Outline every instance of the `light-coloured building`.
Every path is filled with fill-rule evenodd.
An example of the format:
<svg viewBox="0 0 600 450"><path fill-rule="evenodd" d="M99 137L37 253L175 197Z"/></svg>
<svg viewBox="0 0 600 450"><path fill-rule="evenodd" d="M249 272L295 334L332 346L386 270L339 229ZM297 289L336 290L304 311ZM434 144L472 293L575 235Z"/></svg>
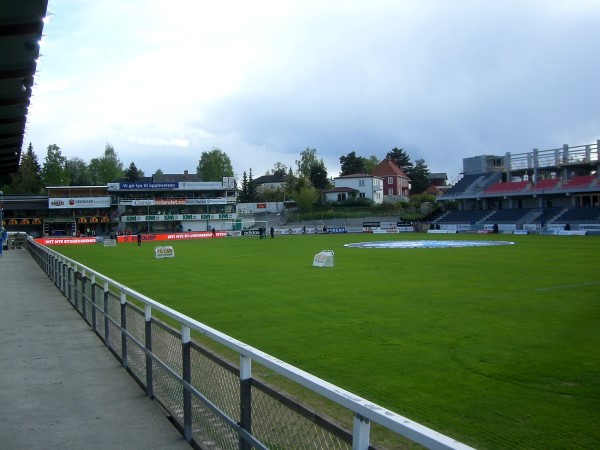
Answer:
<svg viewBox="0 0 600 450"><path fill-rule="evenodd" d="M366 199L378 204L383 203L383 180L381 177L365 174L352 174L334 178L334 188L322 191L326 201L334 203L337 202L341 203L350 200Z"/></svg>
<svg viewBox="0 0 600 450"><path fill-rule="evenodd" d="M253 180L257 192L263 192L266 190L285 189L285 175L276 174L274 175L267 175L261 176Z"/></svg>

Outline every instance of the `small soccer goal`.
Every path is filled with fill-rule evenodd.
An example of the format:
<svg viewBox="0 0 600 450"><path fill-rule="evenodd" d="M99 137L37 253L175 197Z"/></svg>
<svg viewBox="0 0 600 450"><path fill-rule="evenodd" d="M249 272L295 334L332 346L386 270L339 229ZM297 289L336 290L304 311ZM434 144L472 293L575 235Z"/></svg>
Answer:
<svg viewBox="0 0 600 450"><path fill-rule="evenodd" d="M313 263L313 267L334 267L334 252L330 250L323 250L314 256Z"/></svg>

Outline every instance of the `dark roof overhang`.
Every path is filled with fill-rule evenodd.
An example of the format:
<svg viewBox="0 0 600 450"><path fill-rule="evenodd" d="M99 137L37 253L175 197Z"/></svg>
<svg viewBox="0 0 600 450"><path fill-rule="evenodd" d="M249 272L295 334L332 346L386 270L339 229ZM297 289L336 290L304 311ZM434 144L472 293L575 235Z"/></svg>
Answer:
<svg viewBox="0 0 600 450"><path fill-rule="evenodd" d="M28 110L30 102L39 53L39 45L42 35L48 0L3 0L0 4L0 174L14 172L18 169L23 145Z"/></svg>

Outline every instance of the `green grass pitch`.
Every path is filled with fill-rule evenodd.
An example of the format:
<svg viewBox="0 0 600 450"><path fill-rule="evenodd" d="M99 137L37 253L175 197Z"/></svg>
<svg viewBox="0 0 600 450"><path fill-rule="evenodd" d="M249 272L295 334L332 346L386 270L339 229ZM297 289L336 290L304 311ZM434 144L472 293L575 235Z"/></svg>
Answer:
<svg viewBox="0 0 600 450"><path fill-rule="evenodd" d="M339 386L479 449L520 448L535 449L600 448L600 236L427 235L414 233L399 235L347 235L283 236L262 240L257 237L171 242L176 258L155 260L153 248L161 243L120 244L114 249L99 245L55 247L58 251L185 314ZM413 240L418 239L512 240L516 245L497 247L424 249L348 249L342 244L372 240ZM311 259L320 249L335 251L335 268L313 268Z"/></svg>

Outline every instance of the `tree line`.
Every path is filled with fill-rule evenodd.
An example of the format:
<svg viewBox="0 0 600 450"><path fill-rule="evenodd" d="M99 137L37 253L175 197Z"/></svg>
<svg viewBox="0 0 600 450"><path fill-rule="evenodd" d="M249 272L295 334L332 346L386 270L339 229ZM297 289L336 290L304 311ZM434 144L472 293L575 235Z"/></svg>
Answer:
<svg viewBox="0 0 600 450"><path fill-rule="evenodd" d="M43 193L45 188L51 186L86 186L105 185L110 182L123 181L131 182L141 180L146 176L143 170L137 168L135 162L131 162L126 169L113 146L106 144L103 154L87 162L79 157L68 158L63 155L60 148L54 144L48 146L46 155L41 165L31 143L26 151L22 153L18 170L14 173L0 175L0 186L5 194L38 194ZM209 152L202 152L197 169L197 173L203 181L221 181L224 176L234 177L230 158L221 150L215 148ZM155 170L154 175L163 175L162 169Z"/></svg>
<svg viewBox="0 0 600 450"><path fill-rule="evenodd" d="M263 201L282 201L293 198L302 210L302 205L309 205L317 202L320 197L319 191L332 187L332 179L328 174L326 167L322 158L318 158L316 148L305 148L296 162L296 171L280 162L275 163L273 168L266 172L265 175L275 175L284 180L284 187L280 189L264 189L260 192L256 191L252 169L243 172L240 189L240 201L244 202ZM430 172L424 159L418 159L412 164L409 154L403 149L395 147L385 154L385 158L390 160L394 163L406 174L410 181L412 193L423 193L429 186L430 182L429 178ZM375 154L368 157L359 156L353 151L339 158L341 167L340 176L355 174L370 174L381 161Z"/></svg>
<svg viewBox="0 0 600 450"><path fill-rule="evenodd" d="M49 186L79 186L102 185L119 180L133 182L144 178L145 174L132 161L126 169L113 146L107 143L102 155L91 159L88 163L80 157L66 158L56 144L48 145L43 164L40 163L31 143L22 155L18 171L9 175L4 174L0 178L0 185L6 194L40 194ZM320 191L332 187L332 179L329 175L323 159L318 157L316 148L305 148L295 162L296 170L278 161L264 175L277 175L284 180L284 189L267 189L257 192L251 168L242 174L239 199L243 202L252 201L282 201L293 198L299 206L313 204L320 198ZM412 193L421 193L429 186L429 171L424 159L417 159L413 164L406 151L395 147L384 156L395 163L410 179ZM230 157L218 147L211 150L202 152L196 171L202 181L219 181L224 177L235 177ZM381 162L377 156L363 157L353 151L339 158L341 167L340 176L361 173L369 174ZM163 174L158 168L155 174Z"/></svg>
<svg viewBox="0 0 600 450"><path fill-rule="evenodd" d="M107 144L102 155L87 162L79 157L68 158L63 155L59 147L54 144L48 146L46 155L43 164L40 163L31 143L30 143L26 151L22 153L19 167L17 171L9 175L4 175L0 180L4 193L15 194L38 194L43 193L45 188L51 186L80 186L101 185L118 180L136 181L144 177L144 172L136 167L133 161L126 170L112 145Z"/></svg>

